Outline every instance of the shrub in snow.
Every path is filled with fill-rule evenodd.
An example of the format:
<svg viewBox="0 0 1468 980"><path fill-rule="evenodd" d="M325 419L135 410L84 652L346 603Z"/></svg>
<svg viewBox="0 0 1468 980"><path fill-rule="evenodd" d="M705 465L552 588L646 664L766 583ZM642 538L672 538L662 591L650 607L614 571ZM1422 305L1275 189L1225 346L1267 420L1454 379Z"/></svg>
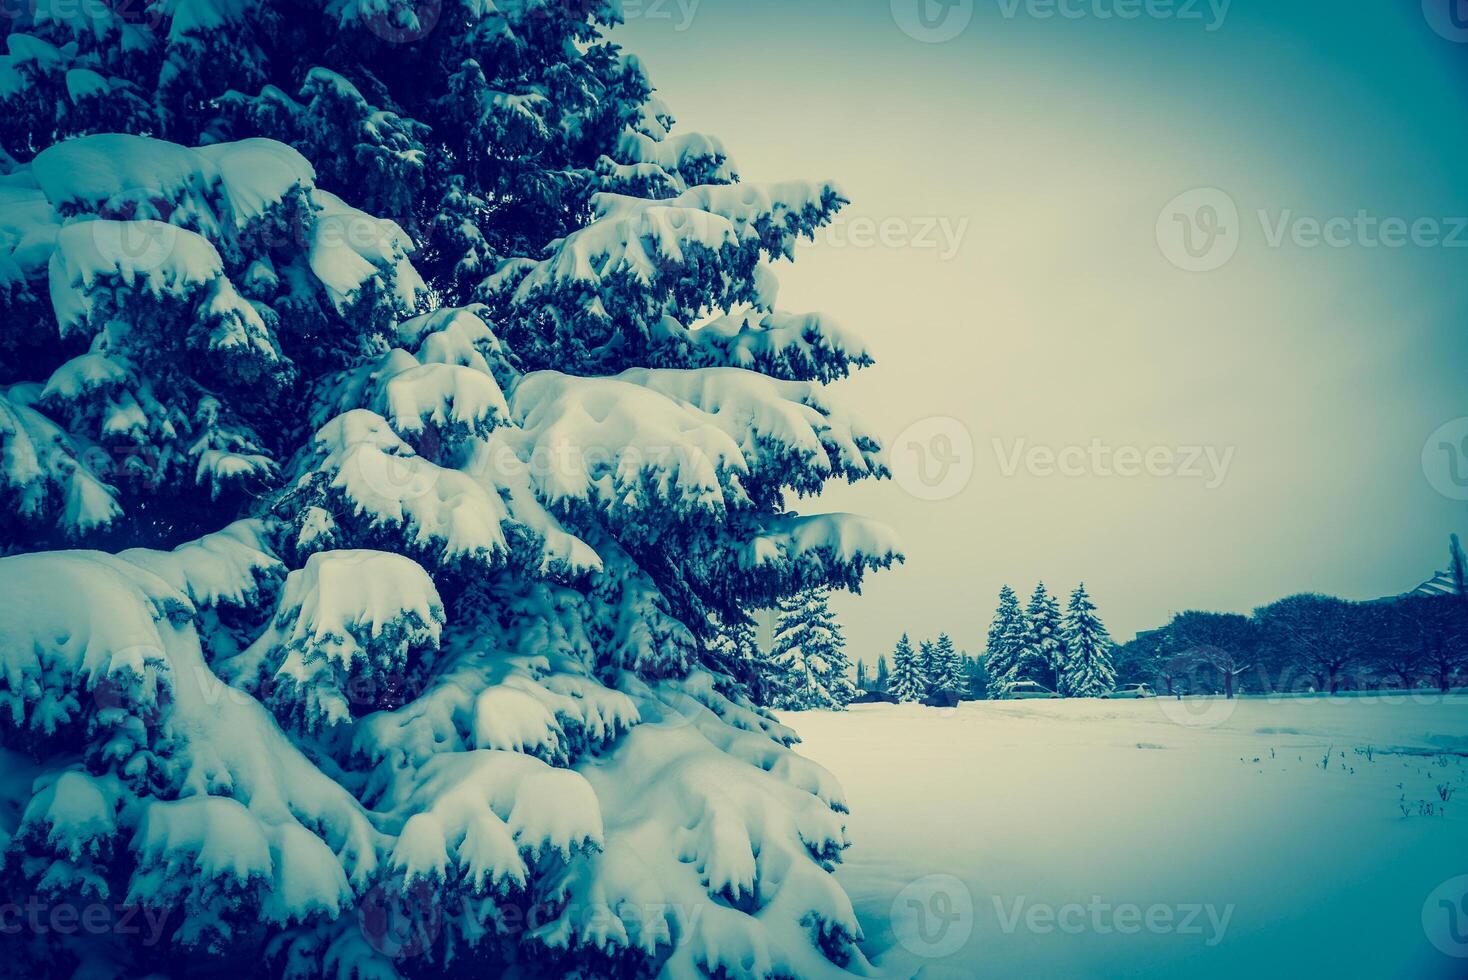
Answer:
<svg viewBox="0 0 1468 980"><path fill-rule="evenodd" d="M0 657L0 841L7 894L142 908L157 931L22 935L6 968L25 974L139 975L196 957L206 973L226 957L290 976L440 975L445 968L526 975L820 976L862 967L855 914L830 872L846 841L841 793L827 774L790 751L795 735L752 704L747 612L806 589L850 586L899 557L886 529L848 514L799 515L790 503L827 483L886 475L875 438L820 390L871 359L859 342L823 317L777 311L774 265L844 202L834 184L745 186L716 140L676 133L638 63L605 39L612 5L204 1L159 5L144 22L103 4L79 14L43 2L8 18L8 54L0 57L0 499Z"/></svg>

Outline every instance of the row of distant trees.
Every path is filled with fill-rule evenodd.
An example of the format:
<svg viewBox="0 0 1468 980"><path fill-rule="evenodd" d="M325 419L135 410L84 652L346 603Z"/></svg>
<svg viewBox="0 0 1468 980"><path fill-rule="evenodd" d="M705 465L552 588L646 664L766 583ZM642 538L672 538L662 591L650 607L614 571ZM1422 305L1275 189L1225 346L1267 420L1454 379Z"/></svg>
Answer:
<svg viewBox="0 0 1468 980"><path fill-rule="evenodd" d="M935 640L922 640L915 648L908 634L903 633L890 659L885 655L880 656L874 672L869 672L864 662L858 662L856 688L867 695L904 702L952 704L960 700L981 697L987 688L987 679L981 660L957 649L948 633L943 633Z"/></svg>
<svg viewBox="0 0 1468 980"><path fill-rule="evenodd" d="M1116 687L1112 657L1113 643L1083 582L1074 589L1063 613L1058 602L1040 582L1025 607L1021 608L1016 593L1007 585L1001 589L998 607L990 626L986 646L985 667L990 679L988 695L994 698L1005 698L1021 683L1028 682L1064 697L1098 697L1107 695Z"/></svg>
<svg viewBox="0 0 1468 980"><path fill-rule="evenodd" d="M1017 683L1032 682L1064 696L1103 696L1119 685L1146 683L1165 694L1318 691L1432 687L1447 692L1468 673L1468 562L1456 534L1450 540L1449 590L1441 594L1414 594L1390 600L1356 602L1319 594L1301 594L1261 607L1249 615L1190 610L1120 646L1113 644L1083 583L1073 591L1064 611L1041 582L1026 605L1005 585L981 657L958 650L948 633L914 644L905 632L890 657L882 655L873 670L857 662L854 685L840 627L829 610L825 590L810 590L782 602L773 651L750 654L758 660L760 703L788 709L837 708L862 697L934 704L1007 696Z"/></svg>
<svg viewBox="0 0 1468 980"><path fill-rule="evenodd" d="M976 658L956 649L948 633L914 646L905 632L890 657L880 656L874 673L869 675L864 662L857 665L856 689L869 695L904 702L952 704L960 700L1007 697L1018 683L1031 682L1063 696L1090 697L1105 695L1114 689L1115 679L1111 659L1114 646L1083 583L1074 590L1064 610L1041 582L1024 606L1010 586L1001 589L999 605L990 628L984 654Z"/></svg>
<svg viewBox="0 0 1468 980"><path fill-rule="evenodd" d="M1165 693L1220 693L1230 696L1239 691L1272 692L1434 688L1445 692L1461 681L1468 668L1468 572L1460 543L1454 535L1450 547L1450 590L1442 594L1414 594L1390 600L1355 602L1319 594L1299 594L1260 608L1250 615L1195 611L1181 613L1162 629L1145 632L1115 650L1114 664L1121 682L1151 683Z"/></svg>

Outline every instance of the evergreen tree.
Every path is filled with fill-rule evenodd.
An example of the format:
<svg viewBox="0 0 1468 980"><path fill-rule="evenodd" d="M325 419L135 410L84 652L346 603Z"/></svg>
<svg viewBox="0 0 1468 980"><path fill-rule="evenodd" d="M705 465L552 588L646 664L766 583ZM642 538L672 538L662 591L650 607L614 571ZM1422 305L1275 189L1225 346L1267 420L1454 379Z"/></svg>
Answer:
<svg viewBox="0 0 1468 980"><path fill-rule="evenodd" d="M900 702L920 702L925 699L927 692L926 677L918 654L912 647L908 634L904 633L898 643L893 655L892 670L888 692Z"/></svg>
<svg viewBox="0 0 1468 980"><path fill-rule="evenodd" d="M982 656L965 657L968 697L977 700L991 698L991 679L986 667L986 657Z"/></svg>
<svg viewBox="0 0 1468 980"><path fill-rule="evenodd" d="M729 624L720 624L710 647L706 661L711 668L739 680L746 687L749 698L756 706L773 708L781 698L785 683L785 678L781 667L771 651L761 647L753 619L746 617Z"/></svg>
<svg viewBox="0 0 1468 980"><path fill-rule="evenodd" d="M1026 639L1015 670L1016 678L1033 681L1057 693L1067 658L1061 612L1056 600L1041 581L1033 593L1026 610Z"/></svg>
<svg viewBox="0 0 1468 980"><path fill-rule="evenodd" d="M966 680L963 658L956 650L950 637L945 631L932 646L931 660L933 665L929 677L930 696L942 700L956 699L965 692Z"/></svg>
<svg viewBox="0 0 1468 980"><path fill-rule="evenodd" d="M1454 592L1460 600L1468 601L1468 561L1465 561L1465 556L1458 534L1450 534L1450 553L1449 574L1453 584Z"/></svg>
<svg viewBox="0 0 1468 980"><path fill-rule="evenodd" d="M1001 587L998 606L989 628L986 646L985 667L989 680L988 688L990 698L1000 698L1006 696L1011 686L1019 679L1018 669L1028 638L1028 625L1016 594L1009 585Z"/></svg>
<svg viewBox="0 0 1468 980"><path fill-rule="evenodd" d="M750 644L755 665L756 689L761 696L754 702L762 707L774 707L783 702L787 695L790 678L772 644L767 646L760 643L758 635L752 625L750 633ZM778 619L778 608L774 613Z"/></svg>
<svg viewBox="0 0 1468 980"><path fill-rule="evenodd" d="M934 695L935 691L934 681L939 669L935 643L930 640L922 640L919 645L919 650L916 659L921 676L921 680L924 693L921 700L926 700Z"/></svg>
<svg viewBox="0 0 1468 980"><path fill-rule="evenodd" d="M857 661L856 686L858 693L865 694L870 688L870 680L868 676L865 662L862 660Z"/></svg>
<svg viewBox="0 0 1468 980"><path fill-rule="evenodd" d="M880 692L886 693L889 689L890 681L890 672L887 658L884 654L879 656L874 679L874 690Z"/></svg>
<svg viewBox="0 0 1468 980"><path fill-rule="evenodd" d="M1070 596L1063 625L1063 632L1067 656L1061 680L1061 694L1068 697L1099 697L1110 693L1115 688L1115 674L1111 660L1112 640L1097 614L1096 608L1081 582Z"/></svg>
<svg viewBox="0 0 1468 980"><path fill-rule="evenodd" d="M776 706L788 710L843 709L856 694L849 675L851 667L839 625L829 608L826 590L808 589L781 601L773 653L782 681L782 687Z"/></svg>
<svg viewBox="0 0 1468 980"><path fill-rule="evenodd" d="M839 965L863 971L855 914L830 872L846 842L839 792L788 748L796 737L753 705L743 615L803 589L852 586L899 556L886 529L847 515L798 515L787 504L836 480L886 476L876 439L832 405L822 386L871 362L862 345L818 315L777 311L773 268L845 203L834 184L744 185L716 139L676 131L637 61L608 40L615 3L443 3L406 0L194 0L188 3L94 4L76 17L47 2L11 10L0 139L6 199L0 253L0 589L4 752L26 760L3 838L6 891L82 907L102 893L171 912L157 944L119 934L23 946L9 964L20 973L142 976L179 968L207 976L239 964L290 976L394 977L401 967L381 920L414 922L415 972L539 976L825 975ZM501 911L546 910L534 932L502 928ZM673 913L703 900L713 912L684 924ZM689 862L688 840L713 848Z"/></svg>

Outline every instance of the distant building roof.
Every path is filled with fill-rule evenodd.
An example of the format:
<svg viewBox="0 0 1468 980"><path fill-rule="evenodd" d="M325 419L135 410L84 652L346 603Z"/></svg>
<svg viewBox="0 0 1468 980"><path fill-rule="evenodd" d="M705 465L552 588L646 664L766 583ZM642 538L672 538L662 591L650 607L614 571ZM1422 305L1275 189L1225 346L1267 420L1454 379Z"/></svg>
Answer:
<svg viewBox="0 0 1468 980"><path fill-rule="evenodd" d="M1378 599L1369 601L1380 603L1392 602L1413 596L1443 596L1456 594L1457 590L1451 571L1439 571L1431 578L1409 591L1394 595L1384 596Z"/></svg>
<svg viewBox="0 0 1468 980"><path fill-rule="evenodd" d="M1456 594L1457 590L1451 571L1440 571L1430 579L1414 589L1407 595L1424 595L1428 596Z"/></svg>

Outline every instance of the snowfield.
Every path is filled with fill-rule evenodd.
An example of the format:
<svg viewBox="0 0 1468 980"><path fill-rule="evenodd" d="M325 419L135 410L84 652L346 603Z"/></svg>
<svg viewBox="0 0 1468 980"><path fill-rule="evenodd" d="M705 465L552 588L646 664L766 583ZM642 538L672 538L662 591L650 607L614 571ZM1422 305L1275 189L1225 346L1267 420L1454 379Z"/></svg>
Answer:
<svg viewBox="0 0 1468 980"><path fill-rule="evenodd" d="M848 794L850 847L838 876L853 898L865 934L864 949L888 975L899 977L1250 977L1448 978L1468 975L1468 876L1468 827L1468 697L1424 695L1357 698L1015 701L966 703L955 709L860 704L843 713L807 712L782 715L803 737L802 752L835 772Z"/></svg>

